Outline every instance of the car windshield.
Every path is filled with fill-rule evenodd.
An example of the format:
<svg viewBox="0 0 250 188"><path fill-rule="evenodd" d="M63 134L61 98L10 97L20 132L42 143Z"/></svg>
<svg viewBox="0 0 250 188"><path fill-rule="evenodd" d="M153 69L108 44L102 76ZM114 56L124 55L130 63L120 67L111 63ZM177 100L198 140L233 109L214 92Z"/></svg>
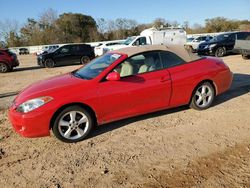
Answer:
<svg viewBox="0 0 250 188"><path fill-rule="evenodd" d="M128 45L137 37L128 37L123 43L123 44Z"/></svg>
<svg viewBox="0 0 250 188"><path fill-rule="evenodd" d="M211 39L210 42L214 42L226 40L229 36L229 34L222 34L218 35Z"/></svg>
<svg viewBox="0 0 250 188"><path fill-rule="evenodd" d="M96 77L102 72L109 66L114 62L122 56L119 54L106 54L102 56L93 60L85 66L78 70L72 72L73 75L80 78L89 80L94 78Z"/></svg>
<svg viewBox="0 0 250 188"><path fill-rule="evenodd" d="M192 36L191 38L187 38L187 42L191 42L194 38Z"/></svg>

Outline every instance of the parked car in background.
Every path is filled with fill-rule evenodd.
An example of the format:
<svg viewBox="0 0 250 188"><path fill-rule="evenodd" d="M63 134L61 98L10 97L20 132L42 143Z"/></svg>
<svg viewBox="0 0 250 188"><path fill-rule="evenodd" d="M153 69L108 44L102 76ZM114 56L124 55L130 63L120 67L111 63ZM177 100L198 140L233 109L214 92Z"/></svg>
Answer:
<svg viewBox="0 0 250 188"><path fill-rule="evenodd" d="M37 58L37 64L43 67L51 68L55 66L61 65L80 64L80 63L85 64L95 57L95 55L93 49L90 45L84 44L69 44L61 47L54 51L42 54L40 54Z"/></svg>
<svg viewBox="0 0 250 188"><path fill-rule="evenodd" d="M24 137L33 137L48 136L51 129L55 136L62 141L67 142L75 142L83 140L90 132L94 126L130 117L188 104L191 108L199 110L205 110L211 106L215 97L229 89L232 81L232 74L229 68L221 59L205 57L201 57L187 52L184 47L170 48L163 45L150 45L141 47L131 47L109 52L95 59L82 68L69 73L36 83L23 90L14 100L9 110L9 118L15 130Z"/></svg>
<svg viewBox="0 0 250 188"><path fill-rule="evenodd" d="M221 57L229 53L239 53L239 51L234 49L236 39L243 40L245 40L249 35L250 37L250 32L230 32L222 34L221 34L215 37L209 41L207 42L201 43L198 48L197 51L199 55L213 55L219 57Z"/></svg>
<svg viewBox="0 0 250 188"><path fill-rule="evenodd" d="M240 53L241 53L243 59L250 59L250 35L249 35L244 39L246 40L238 40L237 38L235 45L235 50L236 50Z"/></svg>
<svg viewBox="0 0 250 188"><path fill-rule="evenodd" d="M28 48L19 48L19 55L25 55L29 54L29 52Z"/></svg>
<svg viewBox="0 0 250 188"><path fill-rule="evenodd" d="M118 45L109 46L109 49L105 49L107 52L110 49L115 50L124 48L129 47L141 46L146 45L168 45L166 46L173 45L183 45L185 44L187 39L186 36L186 31L181 28L178 28L168 27L166 28L152 28L146 29L141 32L139 36L131 36L126 39L122 44Z"/></svg>
<svg viewBox="0 0 250 188"><path fill-rule="evenodd" d="M206 42L210 41L213 37L209 35L205 36L199 36L194 38L193 37L191 41L190 37L188 42L187 40L187 43L185 45L190 48L193 52L196 52L199 45L200 44L204 42Z"/></svg>
<svg viewBox="0 0 250 188"><path fill-rule="evenodd" d="M54 51L59 48L59 45L49 45L51 46L46 46L42 48L43 49L35 54L38 55L50 52Z"/></svg>
<svg viewBox="0 0 250 188"><path fill-rule="evenodd" d="M19 62L15 53L12 52L7 49L0 49L0 71L1 73L5 73L13 70L13 68L19 66Z"/></svg>
<svg viewBox="0 0 250 188"><path fill-rule="evenodd" d="M122 43L120 42L109 42L105 43L102 43L94 48L95 56L100 56L104 54L108 51L112 50L114 49L112 49L114 45L118 45Z"/></svg>

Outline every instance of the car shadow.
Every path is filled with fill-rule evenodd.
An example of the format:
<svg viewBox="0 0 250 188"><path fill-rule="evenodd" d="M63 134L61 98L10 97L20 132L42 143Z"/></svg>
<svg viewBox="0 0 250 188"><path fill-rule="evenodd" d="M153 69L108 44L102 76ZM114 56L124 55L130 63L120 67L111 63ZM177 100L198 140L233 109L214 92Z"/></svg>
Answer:
<svg viewBox="0 0 250 188"><path fill-rule="evenodd" d="M13 69L13 72L25 71L32 70L43 69L43 67L37 66L34 66L30 67L25 67L17 68Z"/></svg>
<svg viewBox="0 0 250 188"><path fill-rule="evenodd" d="M246 94L250 92L250 75L246 74L241 74L235 73L234 76L231 87L228 91L216 97L214 101L213 106L215 106L221 104L230 100L241 96Z"/></svg>
<svg viewBox="0 0 250 188"><path fill-rule="evenodd" d="M178 112L189 109L188 105L184 106L183 106L171 109L164 110L147 114L125 119L95 127L95 130L90 134L88 138L92 138L111 131L118 129L131 123L132 123L152 118L166 115ZM232 82L232 87L226 92L216 97L214 102L212 106L212 108L223 103L238 97L246 94L250 92L250 75L244 74L234 74L234 78Z"/></svg>
<svg viewBox="0 0 250 188"><path fill-rule="evenodd" d="M44 67L42 67L38 65L36 66L29 67L25 67L17 68L13 69L13 72L26 71L32 70L43 69L47 69ZM48 68L51 69L56 69L62 67L75 66L76 68L76 69L80 67L78 66L82 64L70 64L68 65L59 65L52 68Z"/></svg>

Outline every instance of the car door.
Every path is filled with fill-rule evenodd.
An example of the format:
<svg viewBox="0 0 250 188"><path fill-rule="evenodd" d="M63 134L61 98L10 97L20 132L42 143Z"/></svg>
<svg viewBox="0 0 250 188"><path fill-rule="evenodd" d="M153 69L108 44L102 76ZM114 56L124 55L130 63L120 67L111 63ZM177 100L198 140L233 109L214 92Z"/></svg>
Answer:
<svg viewBox="0 0 250 188"><path fill-rule="evenodd" d="M71 46L69 45L65 45L67 46L63 46L56 51L55 53L54 60L55 60L57 65L66 65L71 64L72 59L71 50Z"/></svg>
<svg viewBox="0 0 250 188"><path fill-rule="evenodd" d="M175 54L171 52L162 52L160 53L163 64L163 65L169 72L171 77L172 83L172 92L170 104L171 107L183 105L188 104L189 101L193 90L196 85L196 81L203 76L204 76L204 64L201 63L197 61L197 62L188 63Z"/></svg>
<svg viewBox="0 0 250 188"><path fill-rule="evenodd" d="M149 52L147 53L142 53L127 59L116 67L113 71L116 71L120 73L121 79L118 81L105 81L99 84L99 94L103 108L103 116L105 121L121 119L127 117L133 116L166 108L168 107L171 94L171 81L169 73L165 68L164 70L159 57L159 52ZM147 61L146 58L151 59L151 61Z"/></svg>

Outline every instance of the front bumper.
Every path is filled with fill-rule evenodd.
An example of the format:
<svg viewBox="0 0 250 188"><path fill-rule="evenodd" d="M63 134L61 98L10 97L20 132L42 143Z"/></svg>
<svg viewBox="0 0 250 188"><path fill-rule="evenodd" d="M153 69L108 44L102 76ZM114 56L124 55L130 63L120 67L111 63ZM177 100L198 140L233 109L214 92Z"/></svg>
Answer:
<svg viewBox="0 0 250 188"><path fill-rule="evenodd" d="M15 131L24 137L36 137L49 136L50 134L50 120L53 114L53 112L48 110L49 111L45 111L35 110L26 114L17 112L13 106L9 110L9 119Z"/></svg>
<svg viewBox="0 0 250 188"><path fill-rule="evenodd" d="M214 53L212 49L208 48L200 49L198 47L197 51L198 55L214 55Z"/></svg>
<svg viewBox="0 0 250 188"><path fill-rule="evenodd" d="M37 63L39 66L43 66L44 64L43 59L42 58L38 56L37 59Z"/></svg>

